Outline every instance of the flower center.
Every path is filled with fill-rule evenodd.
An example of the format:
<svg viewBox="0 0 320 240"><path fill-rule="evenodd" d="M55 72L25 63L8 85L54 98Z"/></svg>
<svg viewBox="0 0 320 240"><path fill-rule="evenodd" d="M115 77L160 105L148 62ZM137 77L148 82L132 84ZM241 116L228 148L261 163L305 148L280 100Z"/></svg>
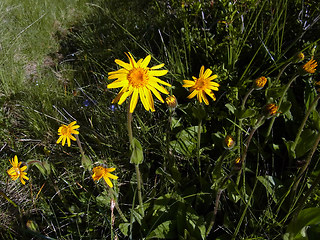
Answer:
<svg viewBox="0 0 320 240"><path fill-rule="evenodd" d="M197 90L202 90L206 88L207 88L207 82L206 80L202 78L198 78L196 81L194 88Z"/></svg>
<svg viewBox="0 0 320 240"><path fill-rule="evenodd" d="M20 175L20 168L14 168L15 171L17 175Z"/></svg>
<svg viewBox="0 0 320 240"><path fill-rule="evenodd" d="M61 134L65 136L68 135L70 135L70 129L67 127L63 127L61 130Z"/></svg>
<svg viewBox="0 0 320 240"><path fill-rule="evenodd" d="M148 70L143 68L142 68L138 67L140 68L133 68L133 69L129 71L127 78L130 84L135 88L145 87L148 83L149 79L148 74Z"/></svg>

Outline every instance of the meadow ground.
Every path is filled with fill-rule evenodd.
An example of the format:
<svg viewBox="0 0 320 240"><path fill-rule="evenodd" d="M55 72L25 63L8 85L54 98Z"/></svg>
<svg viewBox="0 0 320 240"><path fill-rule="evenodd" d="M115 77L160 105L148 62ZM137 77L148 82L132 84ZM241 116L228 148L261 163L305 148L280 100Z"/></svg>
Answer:
<svg viewBox="0 0 320 240"><path fill-rule="evenodd" d="M319 76L320 5L317 0L246 0L242 1L176 0L79 0L59 1L37 0L29 1L5 0L0 2L0 100L1 104L0 113L0 239L286 239L318 239L320 234L319 167L320 116L318 105L320 80Z"/></svg>

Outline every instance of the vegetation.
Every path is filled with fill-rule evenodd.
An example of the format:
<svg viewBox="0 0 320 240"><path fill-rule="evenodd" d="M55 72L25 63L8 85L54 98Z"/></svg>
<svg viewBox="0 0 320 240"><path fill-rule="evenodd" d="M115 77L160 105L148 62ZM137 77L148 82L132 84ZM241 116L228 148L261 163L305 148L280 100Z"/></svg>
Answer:
<svg viewBox="0 0 320 240"><path fill-rule="evenodd" d="M320 115L317 105L319 98L319 53L320 5L318 1L284 0L205 1L153 0L112 0L28 1L6 0L0 3L1 19L0 50L0 99L1 103L0 154L2 163L0 169L0 239L289 239L317 239L320 233L319 168ZM122 87L133 94L119 93ZM138 104L130 108L138 97Z"/></svg>

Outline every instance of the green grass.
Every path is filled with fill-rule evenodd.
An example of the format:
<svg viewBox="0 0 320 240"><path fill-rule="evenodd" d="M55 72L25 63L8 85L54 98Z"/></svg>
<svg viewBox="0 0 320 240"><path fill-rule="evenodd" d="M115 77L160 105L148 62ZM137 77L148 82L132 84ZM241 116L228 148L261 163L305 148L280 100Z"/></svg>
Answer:
<svg viewBox="0 0 320 240"><path fill-rule="evenodd" d="M303 76L298 68L312 57L319 62L319 4L315 1L225 1L146 1L126 1L122 0L96 1L25 1L8 0L0 2L0 64L0 97L1 107L0 150L2 164L0 168L0 238L5 239L116 239L181 239L304 239L299 230L305 230L309 239L315 239L319 231L319 153L315 144L319 139L319 114L316 107L311 111L295 147L294 143L301 122L318 93L314 84L318 80L319 72ZM121 106L110 103L119 90L106 88L108 72L118 69L115 58L128 62L124 52L131 52L137 60L152 54L151 66L164 62L169 73L161 78L174 86L169 91L177 97L179 106L173 111L155 100L156 113L146 112L140 101L133 115L133 136L141 143L132 150L137 161L143 153L144 160L139 166L142 184L140 200L136 167L130 163L131 155L127 130L127 107L125 102ZM215 93L217 100L204 107L195 99L187 99L188 91L182 87L183 80L199 76L199 69L203 65L218 75L219 91ZM75 141L70 147L57 145L57 130L61 124L68 124L76 119L80 127L80 138L85 155L81 154ZM11 180L6 172L10 167L9 160L15 156L27 164L29 180L26 185ZM92 167L99 165L116 168L115 174L118 178L111 189L101 180L97 183L92 180ZM263 108L268 103L282 104L275 117L263 118ZM263 89L250 92L253 80L261 76L268 76L268 83ZM225 149L223 143L226 135L232 135L237 142L232 150ZM305 53L305 61L298 63L293 57L301 50ZM237 156L243 159L242 164L234 163ZM300 75L288 85L297 71ZM111 211L111 201L115 201L116 207ZM247 92L248 99L242 102Z"/></svg>

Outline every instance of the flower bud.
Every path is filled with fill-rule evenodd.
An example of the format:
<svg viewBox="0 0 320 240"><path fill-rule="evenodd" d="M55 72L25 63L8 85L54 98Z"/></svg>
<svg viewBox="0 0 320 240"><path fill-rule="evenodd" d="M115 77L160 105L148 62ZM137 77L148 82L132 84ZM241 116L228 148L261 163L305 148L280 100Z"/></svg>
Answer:
<svg viewBox="0 0 320 240"><path fill-rule="evenodd" d="M259 90L263 88L267 82L267 78L263 76L260 77L255 80L254 81L253 86L255 90Z"/></svg>
<svg viewBox="0 0 320 240"><path fill-rule="evenodd" d="M169 107L173 109L177 107L178 103L176 97L173 95L169 96L165 99L165 100L168 106Z"/></svg>
<svg viewBox="0 0 320 240"><path fill-rule="evenodd" d="M224 140L223 144L225 149L229 149L228 150L232 149L235 145L235 141L233 136L229 135L227 135Z"/></svg>
<svg viewBox="0 0 320 240"><path fill-rule="evenodd" d="M234 166L234 170L240 171L239 170L241 169L242 165L241 159L242 158L238 157L235 159Z"/></svg>
<svg viewBox="0 0 320 240"><path fill-rule="evenodd" d="M272 103L273 104L267 104L264 108L264 113L267 114L265 115L269 117L275 115L276 113L280 113L278 111L278 106L276 106L276 105Z"/></svg>
<svg viewBox="0 0 320 240"><path fill-rule="evenodd" d="M293 56L293 61L294 63L298 63L304 60L305 56L302 52L297 52L299 53L295 54L294 58Z"/></svg>

